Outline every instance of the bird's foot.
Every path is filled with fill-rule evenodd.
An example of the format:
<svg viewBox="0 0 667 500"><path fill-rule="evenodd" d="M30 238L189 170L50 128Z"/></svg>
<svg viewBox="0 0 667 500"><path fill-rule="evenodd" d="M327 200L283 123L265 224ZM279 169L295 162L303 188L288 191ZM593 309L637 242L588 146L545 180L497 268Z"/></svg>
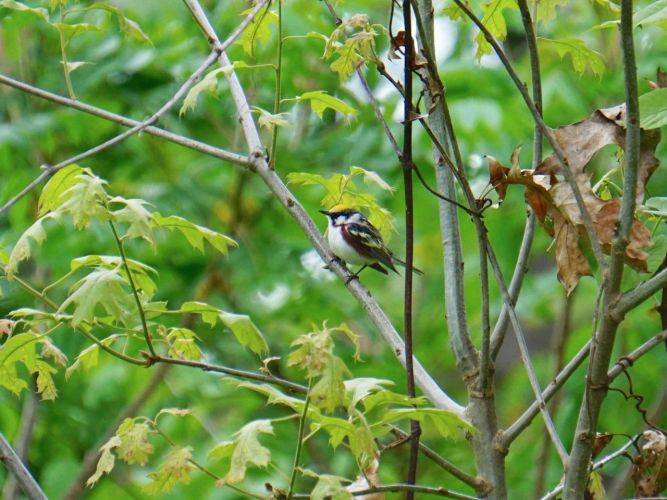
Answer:
<svg viewBox="0 0 667 500"><path fill-rule="evenodd" d="M352 273L346 278L345 283L345 285L348 285L351 281L355 280L359 280L359 276L358 273Z"/></svg>

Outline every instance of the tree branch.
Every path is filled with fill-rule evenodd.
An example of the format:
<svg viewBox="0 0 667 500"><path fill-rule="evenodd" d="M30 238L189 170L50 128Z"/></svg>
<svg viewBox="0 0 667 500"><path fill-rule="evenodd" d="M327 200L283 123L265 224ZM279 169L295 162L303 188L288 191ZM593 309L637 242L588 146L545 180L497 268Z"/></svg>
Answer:
<svg viewBox="0 0 667 500"><path fill-rule="evenodd" d="M648 280L642 283L630 291L621 296L615 306L611 309L610 313L620 321L627 312L633 309L642 302L649 298L667 285L667 269L663 269Z"/></svg>
<svg viewBox="0 0 667 500"><path fill-rule="evenodd" d="M51 102L87 113L124 126L133 127L142 124L140 122L112 112L49 92L4 75L0 75L0 84L6 85L28 94ZM252 164L248 157L227 151L205 143L152 126L147 126L143 132L180 145L241 166L248 167Z"/></svg>
<svg viewBox="0 0 667 500"><path fill-rule="evenodd" d="M13 197L0 208L0 216L25 196L37 187L41 182L55 174L58 170L96 154L114 145L119 143L156 122L161 116L171 109L211 65L215 63L217 54L214 50L197 69L190 76L181 86L177 91L163 106L150 117L126 131L96 146L52 166L43 166L44 171L15 196Z"/></svg>
<svg viewBox="0 0 667 500"><path fill-rule="evenodd" d="M577 426L573 442L570 467L566 471L564 491L564 498L570 500L579 499L584 495L588 479L588 466L591 459L592 449L601 407L607 393L608 381L607 373L620 320L611 313L620 297L620 289L624 266L625 250L628 244L635 211L640 139L638 94L632 18L633 0L622 0L620 25L625 87L626 115L626 126L623 192L620 213L620 221L613 241L607 279L604 280L602 306L603 313L599 327L593 338L586 390L581 404Z"/></svg>
<svg viewBox="0 0 667 500"><path fill-rule="evenodd" d="M262 152L263 147L244 92L233 69L226 76L232 97L236 106L240 123L253 160L254 171L259 175L278 200L295 220L320 256L340 279L347 282L346 286L367 313L399 361L404 365L404 344L400 336L385 313L371 296L369 291L357 280L349 280L351 273L335 259L316 226L307 213L277 174L270 168ZM463 415L463 407L451 399L437 384L419 362L415 359L415 382L435 406L452 411L459 415ZM215 43L217 36L200 5L197 0L183 0L207 38ZM219 55L219 63L224 66L230 66L228 56L224 52Z"/></svg>
<svg viewBox="0 0 667 500"><path fill-rule="evenodd" d="M663 330L627 355L621 356L616 363L607 373L607 378L610 383L613 380L628 366L632 366L634 362L654 348L654 347L667 340L667 330Z"/></svg>
<svg viewBox="0 0 667 500"><path fill-rule="evenodd" d="M30 500L48 500L46 496L39 485L26 467L20 459L2 433L0 433L0 461L2 461L7 469L16 479Z"/></svg>

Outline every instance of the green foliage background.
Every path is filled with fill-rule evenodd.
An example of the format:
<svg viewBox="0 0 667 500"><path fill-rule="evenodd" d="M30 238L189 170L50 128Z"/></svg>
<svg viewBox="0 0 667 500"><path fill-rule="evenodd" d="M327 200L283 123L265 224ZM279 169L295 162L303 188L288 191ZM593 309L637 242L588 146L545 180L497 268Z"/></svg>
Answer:
<svg viewBox="0 0 667 500"><path fill-rule="evenodd" d="M271 355L282 357L273 367L286 377L303 381L303 373L285 363L290 343L316 325L347 323L361 338L361 362L352 362L353 345L340 340L335 347L355 376L388 378L404 391L404 372L359 306L337 280L315 279L300 263L309 246L305 237L257 177L239 168L142 133L81 163L109 182L109 192L129 198L143 198L162 214L176 214L235 238L240 245L224 258L208 248L204 256L179 238L160 236L157 251L137 241L126 245L130 257L159 269L157 298L175 307L201 294L222 309L249 315L267 338ZM144 29L152 45L124 37L107 16L92 17L102 29L75 37L68 48L68 59L92 62L72 72L73 85L80 100L140 120L162 105L208 53L208 46L181 2L112 2ZM283 177L292 172L347 173L354 164L378 173L397 190L393 195L368 187L397 219L390 245L401 255L403 198L400 167L370 107L353 80L343 83L322 58L323 42L313 37L285 41L281 92L285 98L323 89L358 110L350 122L328 110L320 121L304 104L284 104L291 127L279 131L276 169ZM99 367L64 378L64 369L55 374L58 399L41 403L29 455L30 467L51 499L62 497L86 452L95 447L122 408L140 391L153 370L129 365L101 354ZM529 168L533 121L505 72L493 57L475 62L472 27L443 19L442 29L453 50L440 66L471 182L482 187L489 181L483 154L507 161L516 144L524 143L521 166ZM106 140L121 129L115 124L2 87L0 97L0 201L9 199L38 174L40 164L53 164ZM545 122L554 127L581 120L595 109L618 104L624 100L617 30L590 30L591 26L616 18L608 2L559 1L558 16L538 27L545 37L577 36L603 57L604 73L578 72L547 47L542 53ZM179 444L191 446L200 462L217 442L231 437L247 420L284 416L284 408L266 406L264 398L226 382L225 377L175 366L139 413L152 418L161 407L190 408L193 417L163 417L164 430ZM415 354L447 391L463 402L465 393L448 346L443 305L443 271L436 198L416 186L416 265L427 272L415 282ZM32 15L0 8L0 72L65 96L57 33ZM564 293L556 278L550 239L539 229L518 312L526 328L542 386L553 373L552 337L564 309ZM20 274L39 289L66 273L73 258L90 253L115 255L115 244L102 224L78 233L65 224L51 224L47 240ZM195 109L181 117L174 110L159 122L167 129L244 154L242 136L225 83L221 79L218 95L201 95ZM527 213L520 188L515 188L501 207L488 210L484 218L506 276L511 276ZM496 390L501 426L509 425L533 398L511 339L500 357ZM539 417L512 446L506 463L512 498L528 498L532 493L532 474L545 432ZM168 445L155 441L158 450L146 467L117 464L114 473L89 492L89 498L142 498L146 473L155 469ZM196 329L209 361L253 370L262 365L257 357L237 344L229 332L200 325ZM322 2L288 0L283 5L285 35L330 34L335 26ZM596 287L594 278L584 278L575 292L566 355L571 357L590 336ZM462 214L463 245L466 258L466 295L471 333L481 329L477 249L472 222ZM641 93L667 55L662 26L652 26L636 30ZM645 396L648 405L664 390L664 353L657 348L630 369L636 392ZM649 301L632 314L619 330L619 354L629 351L660 329L654 301ZM354 476L354 464L342 448L333 452L321 435L305 448L305 461L319 472ZM397 326L402 324L402 279L366 271L361 277ZM610 393L603 410L600 430L635 434L644 427L640 415L619 394ZM19 202L0 222L0 247L7 253L37 214L37 191ZM567 446L571 440L584 383L582 369L565 386L556 422ZM290 473L298 423L291 420L263 439L278 470ZM237 70L253 104L269 111L273 107L274 75L269 68ZM443 440L427 425L422 439L448 459L474 474L471 451L464 440ZM231 490L217 489L212 479L195 471L190 485L179 485L163 498L237 498ZM509 34L505 46L523 78L530 74L518 12L505 10ZM246 2L203 2L222 38L237 25ZM0 390L0 429L12 438L21 422L24 398ZM368 13L371 23L388 23L388 1L339 1L339 15L344 18L359 12ZM266 43L257 43L252 58L237 44L229 50L230 59L258 65L275 61L275 28ZM13 283L3 280L0 313L39 305ZM401 448L384 453L380 473L384 482L402 481L406 460ZM466 490L461 484L421 458L418 482ZM72 360L90 342L64 327L51 337ZM292 185L295 193L324 230L326 222L318 213L323 190ZM263 471L251 470L244 486L260 492L266 480L284 488L285 478L273 467ZM431 149L421 130L416 136L416 160L433 184ZM596 156L597 176L619 163L615 149L607 148ZM387 92L380 98L395 133L401 126L393 116L401 101ZM651 196L665 196L667 178L658 172L647 186ZM547 485L554 485L562 470L554 452L547 471ZM372 66L365 71L372 89L385 87ZM500 293L492 286L492 315L500 311ZM378 53L387 51L387 36L378 37ZM604 470L612 477L624 463L619 461ZM643 278L629 271L627 286ZM664 233L664 223L657 221L655 231ZM303 479L299 492L313 486ZM657 151L664 164L665 145Z"/></svg>

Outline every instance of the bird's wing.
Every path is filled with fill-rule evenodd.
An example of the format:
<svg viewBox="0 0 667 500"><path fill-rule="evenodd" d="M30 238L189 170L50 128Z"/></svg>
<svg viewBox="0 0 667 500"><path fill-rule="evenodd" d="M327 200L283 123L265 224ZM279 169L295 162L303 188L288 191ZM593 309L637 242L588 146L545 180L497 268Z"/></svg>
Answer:
<svg viewBox="0 0 667 500"><path fill-rule="evenodd" d="M353 223L347 223L345 226L346 231L350 236L349 243L360 253L375 259L393 271L397 272L392 261L392 255L386 247L381 235L376 228L369 223L365 224Z"/></svg>

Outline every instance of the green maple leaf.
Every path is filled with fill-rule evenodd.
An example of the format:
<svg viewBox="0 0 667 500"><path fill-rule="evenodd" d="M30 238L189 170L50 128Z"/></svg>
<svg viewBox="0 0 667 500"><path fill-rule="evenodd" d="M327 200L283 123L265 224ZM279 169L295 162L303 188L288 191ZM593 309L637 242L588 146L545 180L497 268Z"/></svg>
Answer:
<svg viewBox="0 0 667 500"><path fill-rule="evenodd" d="M183 234L190 245L203 253L205 240L217 250L225 256L228 252L229 247L234 247L238 246L234 240L222 234L202 226L197 225L179 216L163 216L155 211L151 222L153 226L167 229L171 231L178 230Z"/></svg>
<svg viewBox="0 0 667 500"><path fill-rule="evenodd" d="M124 205L124 207L110 213L111 218L116 222L125 223L129 225L123 239L136 238L142 238L152 245L155 245L152 223L153 215L144 208L147 202L140 199L127 199L120 197L115 197L108 201L110 202Z"/></svg>
<svg viewBox="0 0 667 500"><path fill-rule="evenodd" d="M273 429L270 420L263 419L250 422L241 428L235 435L234 442L235 446L231 454L230 470L226 475L224 480L231 483L238 482L244 479L248 464L252 464L259 467L266 467L270 461L271 453L269 449L261 445L258 438L261 433L268 434L273 434Z"/></svg>
<svg viewBox="0 0 667 500"><path fill-rule="evenodd" d="M148 441L148 437L151 430L148 422L137 422L132 418L127 418L121 423L115 435L120 438L120 442L117 447L117 454L120 459L130 464L137 464L144 465L154 450L152 444Z"/></svg>
<svg viewBox="0 0 667 500"><path fill-rule="evenodd" d="M153 480L144 489L150 493L158 493L170 491L178 482L186 484L190 483L190 473L194 467L191 463L192 455L192 447L174 448L167 455L164 461L157 472L151 473L147 475Z"/></svg>
<svg viewBox="0 0 667 500"><path fill-rule="evenodd" d="M124 321L128 315L128 311L132 309L133 303L132 297L126 289L127 282L116 269L98 268L73 285L67 298L58 309L58 313L63 313L70 305L74 305L72 325L76 327L85 321L91 323L95 317L95 311L98 306L102 307L115 321Z"/></svg>

